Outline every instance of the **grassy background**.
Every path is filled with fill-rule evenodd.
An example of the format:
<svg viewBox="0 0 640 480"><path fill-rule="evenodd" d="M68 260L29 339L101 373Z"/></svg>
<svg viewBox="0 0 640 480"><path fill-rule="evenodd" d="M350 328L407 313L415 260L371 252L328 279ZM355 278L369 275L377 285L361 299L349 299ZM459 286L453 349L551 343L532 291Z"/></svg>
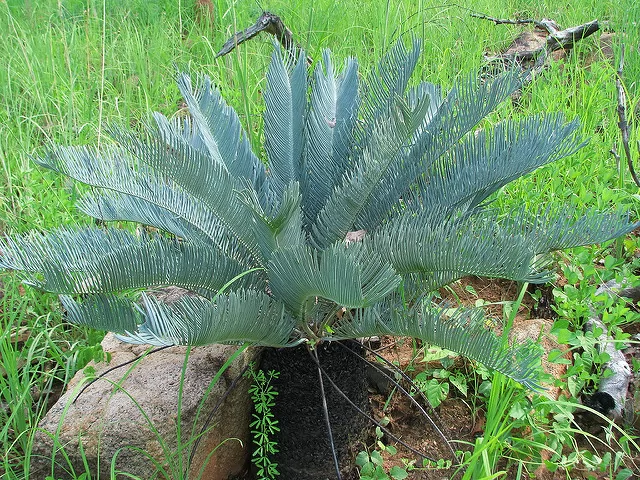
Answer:
<svg viewBox="0 0 640 480"><path fill-rule="evenodd" d="M633 0L585 0L577 1L483 0L446 4L431 0L345 1L323 0L272 0L268 2L213 0L213 17L199 18L195 0L0 0L0 235L51 228L62 224L87 221L73 210L74 187L63 178L38 168L29 160L51 142L67 144L93 144L105 142L104 128L111 123L124 123L136 127L149 120L151 110L173 115L181 106L174 80L176 68L208 73L240 115L255 147L261 142L261 94L266 66L271 52L271 38L265 33L218 60L214 55L231 34L252 24L264 8L280 16L312 58L320 58L322 49L331 48L336 59L356 56L366 72L396 39L414 35L424 40L424 51L416 77L449 87L456 78L476 74L482 67L484 54L503 50L524 27L500 25L470 17L472 11L502 18L552 18L565 28L598 18L628 44L624 78L633 107L638 106L640 70L640 29L633 19L640 19L640 3ZM559 203L569 208L625 206L637 215L636 189L608 151L618 140L614 64L599 57L598 34L579 43L572 55L525 89L520 111L506 104L497 116L563 111L570 118L578 116L589 145L567 160L547 167L509 186L497 200L501 206ZM19 286L10 273L1 273L0 284L0 452L5 452L0 462L0 473L12 478L28 478L25 462L33 429L47 404L47 393L100 352L94 347L101 335L61 324L56 299Z"/></svg>
<svg viewBox="0 0 640 480"><path fill-rule="evenodd" d="M213 56L231 33L251 24L261 13L259 5L251 1L235 2L214 1L214 17L211 22L198 22L193 0L117 1L8 1L0 3L0 58L4 58L5 68L0 69L1 126L0 140L0 233L51 227L75 218L63 180L34 168L28 157L50 141L66 143L100 143L104 126L114 121L135 124L148 119L151 110L170 115L177 111L180 98L173 81L176 67L211 74L227 99L239 111L257 144L260 130L260 92L264 85L264 73L272 41L266 34L219 60ZM594 18L608 22L612 30L634 32L628 42L626 78L640 79L636 25L629 19L640 18L640 8L635 1L564 2L471 2L473 10L460 5L444 5L431 1L335 2L321 1L272 2L261 6L279 14L311 56L318 59L323 48L330 48L338 58L357 56L365 72L397 37L416 35L424 40L424 55L417 75L437 84L450 85L457 76L473 74L481 68L484 53L503 50L522 27L494 24L468 16L474 11L505 18L553 18L562 26L578 25ZM580 116L585 134L593 139L589 146L565 164L565 178L554 176L553 194L564 199L578 193L590 204L590 194L617 175L613 158L607 153L617 138L615 107L614 68L609 63L597 62L585 70L585 59L598 48L597 35L580 43L576 52L566 64L556 66L529 89L524 113L564 110L568 117ZM628 86L637 103L637 82L629 81ZM582 192L573 192L576 177L587 182L581 185ZM549 189L546 180L540 188Z"/></svg>

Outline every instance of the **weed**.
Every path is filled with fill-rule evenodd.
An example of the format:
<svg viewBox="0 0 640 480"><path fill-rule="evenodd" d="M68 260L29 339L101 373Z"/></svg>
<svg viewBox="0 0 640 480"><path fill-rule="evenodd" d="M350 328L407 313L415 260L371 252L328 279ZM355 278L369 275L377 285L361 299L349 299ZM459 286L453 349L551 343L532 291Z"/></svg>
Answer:
<svg viewBox="0 0 640 480"><path fill-rule="evenodd" d="M278 377L280 372L272 371L265 372L259 369L250 368L246 374L253 380L249 391L254 407L253 420L250 424L255 449L252 454L252 462L257 469L257 479L262 480L272 480L278 477L277 463L272 460L273 455L278 453L278 447L276 442L272 440L274 434L279 431L278 422L272 412L272 408L275 404L275 400L278 393L270 382Z"/></svg>
<svg viewBox="0 0 640 480"><path fill-rule="evenodd" d="M381 428L378 425L375 430L376 439L375 448L370 451L362 450L357 456L355 462L360 469L360 480L403 480L408 478L410 472L415 469L414 462L406 462L403 467L395 465L390 468L387 472L383 466L383 458L380 452L386 452L392 457L396 455L397 451L393 445L388 445L382 442L384 434ZM389 419L385 417L378 422L385 428L389 423Z"/></svg>
<svg viewBox="0 0 640 480"><path fill-rule="evenodd" d="M451 357L446 356L439 359L440 368L428 368L416 374L413 379L414 385L424 393L432 407L436 408L447 398L452 386L462 397L466 397L468 392L468 377L466 373L460 370L451 370L454 361ZM432 351L437 349L431 349Z"/></svg>

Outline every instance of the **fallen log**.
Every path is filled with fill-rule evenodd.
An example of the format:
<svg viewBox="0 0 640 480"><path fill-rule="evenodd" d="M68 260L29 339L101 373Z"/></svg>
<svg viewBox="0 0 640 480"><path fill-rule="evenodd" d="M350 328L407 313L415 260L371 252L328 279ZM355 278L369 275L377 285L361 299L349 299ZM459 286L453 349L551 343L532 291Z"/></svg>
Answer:
<svg viewBox="0 0 640 480"><path fill-rule="evenodd" d="M615 419L620 419L623 415L627 395L632 376L631 369L622 351L616 347L616 343L609 334L606 326L591 306L591 315L584 328L589 331L602 331L597 337L599 353L608 353L609 359L602 367L603 371L610 370L612 375L602 377L599 383L598 391L589 397L583 399L584 404L605 415ZM640 301L640 288L624 288L614 280L601 285L596 292L596 296L603 294L631 299L634 304Z"/></svg>

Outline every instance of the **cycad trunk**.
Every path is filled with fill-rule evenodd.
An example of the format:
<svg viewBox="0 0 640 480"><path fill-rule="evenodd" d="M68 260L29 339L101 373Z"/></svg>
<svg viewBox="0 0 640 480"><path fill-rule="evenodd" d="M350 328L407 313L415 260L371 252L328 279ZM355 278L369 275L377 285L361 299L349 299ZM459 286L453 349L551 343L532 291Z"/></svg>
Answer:
<svg viewBox="0 0 640 480"><path fill-rule="evenodd" d="M267 350L263 354L262 367L264 371L275 370L281 374L274 382L278 394L273 412L279 423L280 431L277 437L279 452L275 457L280 473L279 480L317 480L336 479L336 474L322 404L322 397L316 365L306 347ZM319 361L324 370L351 401L364 411L369 411L365 360L356 356L362 356L363 350L358 342L339 343L333 342L320 345L317 349ZM352 477L349 473L354 464L355 454L351 447L361 439L368 424L367 419L358 413L335 389L324 377L324 387L334 443L339 456L341 469L344 473L343 479Z"/></svg>

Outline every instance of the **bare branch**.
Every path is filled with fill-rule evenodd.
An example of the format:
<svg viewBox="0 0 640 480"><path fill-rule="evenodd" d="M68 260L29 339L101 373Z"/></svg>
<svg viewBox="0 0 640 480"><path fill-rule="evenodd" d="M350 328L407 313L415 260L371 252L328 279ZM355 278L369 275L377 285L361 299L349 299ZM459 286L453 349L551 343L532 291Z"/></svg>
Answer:
<svg viewBox="0 0 640 480"><path fill-rule="evenodd" d="M562 49L569 49L573 47L575 43L591 35L599 30L600 26L598 20L593 20L593 21L577 26L568 28L561 31L551 32L548 38L546 47L548 51L554 51Z"/></svg>
<svg viewBox="0 0 640 480"><path fill-rule="evenodd" d="M581 25L561 30L559 26L555 21L548 19L536 20L530 19L518 20L500 19L479 14L471 14L472 17L493 21L496 25L507 24L516 25L533 24L537 29L547 33L534 35L539 39L532 45L528 45L526 41L518 42L525 34L521 34L507 51L498 55L485 58L488 63L497 63L511 68L514 64L527 69L528 73L525 83L531 81L534 75L542 71L545 67L552 52L560 50L569 50L580 40L589 36L598 31L601 27L597 19Z"/></svg>
<svg viewBox="0 0 640 480"><path fill-rule="evenodd" d="M270 12L264 11L257 20L255 24L240 32L236 32L231 38L227 40L216 56L216 58L223 56L227 54L240 44L254 37L263 31L272 34L292 57L296 58L298 53L301 49L300 45L294 41L292 32L284 24L280 17ZM307 56L307 62L312 64L312 59Z"/></svg>
<svg viewBox="0 0 640 480"><path fill-rule="evenodd" d="M497 25L506 24L517 25L530 24L534 24L535 26L545 30L551 34L555 33L559 27L557 25L554 21L548 19L544 19L540 21L532 19L518 19L514 20L508 19L500 19L482 14L471 13L470 16L481 19L484 19L493 22Z"/></svg>
<svg viewBox="0 0 640 480"><path fill-rule="evenodd" d="M617 112L619 121L618 122L618 126L621 132L623 149L629 170L634 181L637 186L640 187L640 180L636 174L630 149L629 142L629 126L627 120L627 103L626 94L622 79L624 64L624 55L625 53L624 44L621 44L621 51L619 64L616 73L616 84L618 96Z"/></svg>
<svg viewBox="0 0 640 480"><path fill-rule="evenodd" d="M610 149L609 153L611 153L614 158L616 162L616 168L619 169L620 167L620 160L621 162L620 156L617 151L617 145L613 144L615 145Z"/></svg>

